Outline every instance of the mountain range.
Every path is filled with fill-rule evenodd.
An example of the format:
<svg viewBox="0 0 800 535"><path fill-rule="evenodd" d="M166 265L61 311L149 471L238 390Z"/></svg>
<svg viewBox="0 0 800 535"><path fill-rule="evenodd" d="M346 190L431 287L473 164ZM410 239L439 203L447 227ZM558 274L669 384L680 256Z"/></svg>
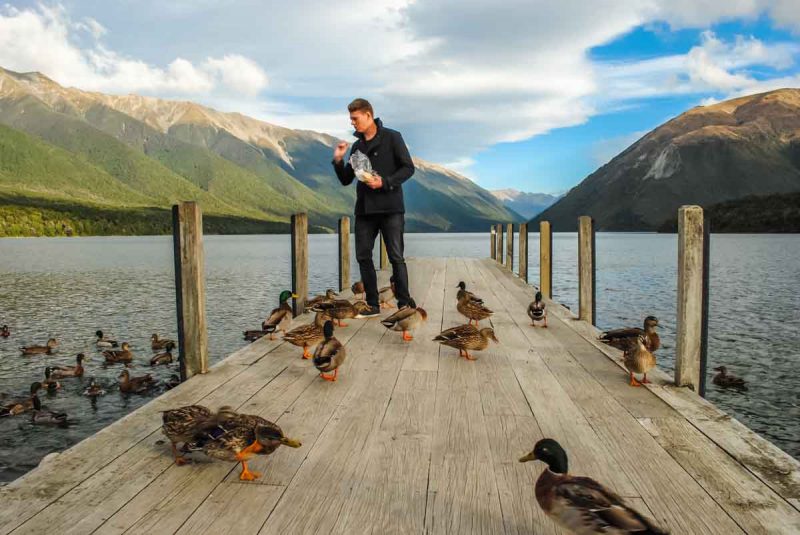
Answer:
<svg viewBox="0 0 800 535"><path fill-rule="evenodd" d="M708 106L698 106L661 125L644 136L570 190L564 197L533 219L532 224L547 219L556 231L574 231L580 214L593 216L597 230L657 230L673 220L680 205L693 204L708 206L753 195L759 196L800 192L800 89L782 89L729 100Z"/></svg>
<svg viewBox="0 0 800 535"><path fill-rule="evenodd" d="M499 190L491 190L491 193L507 207L513 210L528 219L532 218L537 215L560 199L564 195L554 195L543 193L536 193L524 192L514 189L501 189Z"/></svg>
<svg viewBox="0 0 800 535"><path fill-rule="evenodd" d="M323 232L333 230L339 217L352 214L356 188L340 186L329 163L336 138L317 132L284 128L237 113L221 112L195 103L132 95L116 96L64 87L40 73L18 73L0 68L0 235L56 234L68 227L79 233L161 233L169 230L169 206L180 200L196 200L203 207L207 232L285 232L290 214L307 211L312 229ZM520 221L524 218L466 177L438 165L415 158L416 174L404 185L408 231L482 231L495 221Z"/></svg>

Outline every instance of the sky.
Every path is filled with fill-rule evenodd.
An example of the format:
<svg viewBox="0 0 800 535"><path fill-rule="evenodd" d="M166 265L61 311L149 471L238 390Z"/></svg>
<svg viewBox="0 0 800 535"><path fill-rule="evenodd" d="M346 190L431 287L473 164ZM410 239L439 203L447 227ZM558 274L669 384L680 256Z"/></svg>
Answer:
<svg viewBox="0 0 800 535"><path fill-rule="evenodd" d="M38 2L0 0L0 67L22 72L39 71L63 85L114 94L132 93L198 102L223 111L235 111L283 126L321 131L353 141L346 106L354 97L368 98L386 126L400 130L413 155L454 168L487 189L513 188L531 192L564 193L648 131L692 107L782 87L800 87L800 0L505 0L273 0L113 0Z"/></svg>

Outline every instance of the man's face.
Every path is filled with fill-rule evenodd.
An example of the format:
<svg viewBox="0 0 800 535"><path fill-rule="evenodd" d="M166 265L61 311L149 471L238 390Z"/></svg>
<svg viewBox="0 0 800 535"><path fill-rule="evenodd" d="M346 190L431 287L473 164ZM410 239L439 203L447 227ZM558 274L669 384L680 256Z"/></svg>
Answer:
<svg viewBox="0 0 800 535"><path fill-rule="evenodd" d="M357 110L350 113L351 124L356 131L360 133L364 132L374 123L372 115L369 112Z"/></svg>

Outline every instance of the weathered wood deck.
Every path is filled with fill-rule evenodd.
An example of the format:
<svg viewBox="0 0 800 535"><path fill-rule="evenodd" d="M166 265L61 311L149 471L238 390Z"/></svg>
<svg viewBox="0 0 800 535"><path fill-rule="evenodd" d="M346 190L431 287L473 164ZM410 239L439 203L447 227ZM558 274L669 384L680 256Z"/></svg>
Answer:
<svg viewBox="0 0 800 535"><path fill-rule="evenodd" d="M560 533L535 503L533 485L543 465L516 461L543 435L558 439L569 452L572 472L591 476L605 483L674 533L800 533L800 464L689 391L669 386L666 375L654 374L655 384L646 388L629 388L616 351L594 342L595 329L551 303L548 329L531 328L524 312L534 290L491 260L415 259L410 266L412 293L430 318L410 345L375 320L353 320L336 334L348 346L349 356L336 384L320 380L310 362L299 359L299 349L279 341L258 340L212 368L209 374L195 377L0 490L0 534L9 533L345 533ZM174 465L160 430L160 410L198 402L213 408L226 404L277 421L290 436L303 439L302 449L281 448L275 455L250 463L265 476L252 484L238 481L238 466L222 462L202 462L182 467ZM492 323L500 340L471 363L430 340L441 329L464 322L455 309L456 284L462 279L496 311Z"/></svg>

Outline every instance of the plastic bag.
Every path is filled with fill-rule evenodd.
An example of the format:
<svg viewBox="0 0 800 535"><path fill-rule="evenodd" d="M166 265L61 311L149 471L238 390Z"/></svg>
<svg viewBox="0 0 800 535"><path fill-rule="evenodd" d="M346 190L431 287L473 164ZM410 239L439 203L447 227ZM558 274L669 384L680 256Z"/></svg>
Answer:
<svg viewBox="0 0 800 535"><path fill-rule="evenodd" d="M353 169L358 180L364 182L369 182L373 180L373 170L369 158L359 150L356 150L350 157L349 162Z"/></svg>

